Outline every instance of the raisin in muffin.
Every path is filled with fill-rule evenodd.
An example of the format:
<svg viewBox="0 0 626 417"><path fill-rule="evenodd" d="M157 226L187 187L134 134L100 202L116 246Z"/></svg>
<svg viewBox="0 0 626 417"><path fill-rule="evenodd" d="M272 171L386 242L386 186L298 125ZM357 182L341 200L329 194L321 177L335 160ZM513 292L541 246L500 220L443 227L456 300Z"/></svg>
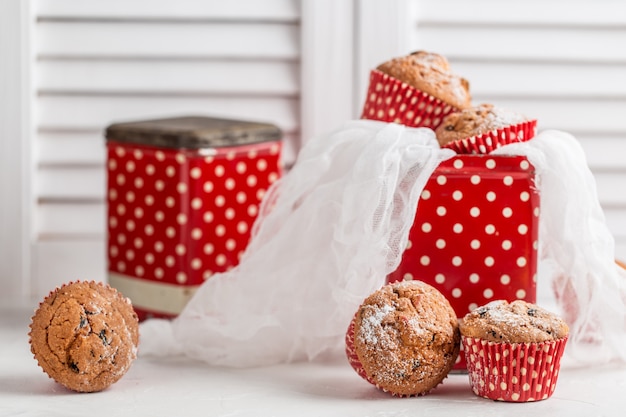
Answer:
<svg viewBox="0 0 626 417"><path fill-rule="evenodd" d="M105 284L94 282L72 282L51 292L42 302L32 318L30 337L31 350L42 369L54 380L72 390L80 392L93 392L103 390L118 380L125 374L136 357L138 341L138 320L129 300L111 287Z"/></svg>
<svg viewBox="0 0 626 417"><path fill-rule="evenodd" d="M359 308L350 326L346 339L346 351L351 364L360 375L380 389L397 396L409 396L426 394L443 380L454 365L460 349L460 335L456 316L448 301L438 290L420 281L406 281L386 285L368 297Z"/></svg>
<svg viewBox="0 0 626 417"><path fill-rule="evenodd" d="M469 90L469 81L451 72L449 64L446 58L440 55L424 51L418 51L409 55L395 58L378 65L377 70L412 86L417 89L429 94L457 109L464 109L471 107L471 98Z"/></svg>

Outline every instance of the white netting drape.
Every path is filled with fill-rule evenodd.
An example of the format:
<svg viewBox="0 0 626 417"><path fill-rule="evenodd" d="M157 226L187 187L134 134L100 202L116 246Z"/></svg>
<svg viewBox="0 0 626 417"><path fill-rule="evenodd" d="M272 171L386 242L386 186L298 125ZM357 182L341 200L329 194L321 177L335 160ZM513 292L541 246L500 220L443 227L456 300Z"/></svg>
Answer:
<svg viewBox="0 0 626 417"><path fill-rule="evenodd" d="M525 155L536 168L537 184L541 197L541 210L539 226L539 269L543 274L537 279L550 281L561 314L570 326L570 337L566 351L568 358L584 364L607 362L614 360L626 361L626 271L617 265L614 258L614 240L606 224L604 214L598 201L595 180L588 166L583 149L574 137L564 132L551 130L542 132L529 142L510 145L500 149L493 153Z"/></svg>
<svg viewBox="0 0 626 417"><path fill-rule="evenodd" d="M411 129L398 125L372 121L352 121L333 133L312 139L302 150L293 169L274 186L264 200L251 241L237 268L215 276L203 284L178 318L171 323L154 320L142 325L142 352L147 353L168 354L180 352L216 365L243 367L314 358L320 354L341 347L345 331L355 311L366 296L385 283L386 275L398 266L414 218L420 193L431 174L441 160L453 155L453 151L440 149L430 129Z"/></svg>
<svg viewBox="0 0 626 417"><path fill-rule="evenodd" d="M452 156L452 151L440 149L430 129L413 129L394 124L362 120L350 122L337 131L310 140L302 150L293 169L272 188L265 200L250 243L238 267L226 273L216 275L202 285L179 317L173 321L149 320L141 325L141 353L161 355L184 354L220 366L245 367L312 359L323 353L343 349L344 331L363 298L385 283L385 276L399 264L414 218L421 190L439 162ZM626 358L626 273L614 264L614 241L606 226L595 192L595 182L586 164L583 152L574 138L562 132L547 131L527 143L505 146L498 152L527 156L537 170L537 185L541 194L540 239L540 269L553 284L558 305L571 325L571 333L567 351L578 360L597 363Z"/></svg>

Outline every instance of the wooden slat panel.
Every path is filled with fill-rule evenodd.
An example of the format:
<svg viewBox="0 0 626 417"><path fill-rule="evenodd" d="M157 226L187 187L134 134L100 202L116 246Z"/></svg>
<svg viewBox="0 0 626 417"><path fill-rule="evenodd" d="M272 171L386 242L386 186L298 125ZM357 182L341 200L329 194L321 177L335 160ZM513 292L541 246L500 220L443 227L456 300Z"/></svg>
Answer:
<svg viewBox="0 0 626 417"><path fill-rule="evenodd" d="M39 62L36 82L39 93L62 92L72 93L79 92L106 93L111 92L140 93L187 93L193 95L205 93L260 95L264 94L294 96L299 95L299 66L297 61L286 60L274 61L254 61L250 60L232 61L200 60L117 61L83 60L48 60Z"/></svg>
<svg viewBox="0 0 626 417"><path fill-rule="evenodd" d="M584 99L575 99L544 97L539 96L526 98L516 97L511 98L476 95L473 98L474 103L492 103L502 107L517 111L531 117L537 118L539 129L558 129L570 132L593 132L605 134L612 134L626 132L626 118L623 117L626 106L623 101L607 99L598 99L591 97Z"/></svg>
<svg viewBox="0 0 626 417"><path fill-rule="evenodd" d="M626 241L626 207L620 208L604 208L604 212L609 229L616 239L621 239Z"/></svg>
<svg viewBox="0 0 626 417"><path fill-rule="evenodd" d="M35 159L39 165L91 165L104 166L106 157L105 142L104 136L102 131L95 131L93 132L79 132L75 133L65 132L46 132L40 133L36 136Z"/></svg>
<svg viewBox="0 0 626 417"><path fill-rule="evenodd" d="M623 155L626 155L626 132L621 136L605 136L589 134L580 135L576 135L586 155L588 164L592 169L599 170L607 170L624 171L624 183L626 186L626 160Z"/></svg>
<svg viewBox="0 0 626 417"><path fill-rule="evenodd" d="M90 236L100 239L104 239L105 235L106 219L106 208L103 202L84 204L68 203L45 203L37 205L36 214L37 224L36 228L38 237L46 239L51 238L66 238L74 236Z"/></svg>
<svg viewBox="0 0 626 417"><path fill-rule="evenodd" d="M607 62L626 62L626 28L596 27L583 29L572 27L555 28L551 27L531 27L505 26L492 27L485 25L474 25L448 24L439 23L434 25L423 24L414 33L413 45L418 45L422 49L436 51L452 59L460 59L513 60L546 61L550 62L561 61L586 62L600 61ZM603 45L600 49L599 44Z"/></svg>
<svg viewBox="0 0 626 417"><path fill-rule="evenodd" d="M227 0L182 0L170 1L136 0L79 1L73 0L36 0L34 8L38 16L43 19L58 18L137 19L200 19L204 18L217 19L246 20L271 20L296 21L300 16L299 1L295 0Z"/></svg>
<svg viewBox="0 0 626 417"><path fill-rule="evenodd" d="M105 243L103 239L74 239L70 240L57 239L39 241L34 244L33 251L33 298L40 300L54 288L70 281L79 280L94 280L104 282L106 278L106 254Z"/></svg>
<svg viewBox="0 0 626 417"><path fill-rule="evenodd" d="M191 114L209 115L274 123L285 131L296 131L299 124L299 102L298 98L266 97L241 97L225 96L203 97L176 96L172 97L151 96L44 96L37 98L38 118L37 124L41 130L70 129L103 129L113 121L135 120Z"/></svg>
<svg viewBox="0 0 626 417"><path fill-rule="evenodd" d="M598 25L605 26L626 24L626 5L619 1L607 1L553 0L549 1L541 0L508 1L494 0L475 0L471 1L461 0L427 0L419 2L417 19L434 24L438 22L455 23L471 22L477 24L489 23L502 25L506 24L555 25Z"/></svg>
<svg viewBox="0 0 626 417"><path fill-rule="evenodd" d="M36 196L39 199L62 200L77 200L102 201L105 195L106 179L104 167L50 168L44 167L37 170L35 177L36 191Z"/></svg>
<svg viewBox="0 0 626 417"><path fill-rule="evenodd" d="M122 23L100 22L40 22L35 33L34 43L38 57L114 57L137 58L164 57L205 57L297 59L299 55L299 36L298 25L292 24L224 23L194 23L176 24L157 22L146 23L128 22Z"/></svg>
<svg viewBox="0 0 626 417"><path fill-rule="evenodd" d="M537 96L578 97L586 95L597 97L614 97L626 99L626 85L623 81L626 70L626 63L609 65L597 63L548 63L526 62L486 62L467 60L453 60L451 64L454 71L471 81L470 86L472 94L496 96L504 94L524 97Z"/></svg>
<svg viewBox="0 0 626 417"><path fill-rule="evenodd" d="M598 197L602 205L618 206L624 210L623 213L626 217L626 174L619 172L594 172L594 176L597 184Z"/></svg>

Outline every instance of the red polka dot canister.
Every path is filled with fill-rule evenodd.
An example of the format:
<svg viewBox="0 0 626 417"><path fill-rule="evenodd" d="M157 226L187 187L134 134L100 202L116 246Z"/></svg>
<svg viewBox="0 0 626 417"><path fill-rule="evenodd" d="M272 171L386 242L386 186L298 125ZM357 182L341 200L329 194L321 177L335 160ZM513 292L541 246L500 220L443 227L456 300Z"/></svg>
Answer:
<svg viewBox="0 0 626 417"><path fill-rule="evenodd" d="M192 116L111 124L106 130L107 154L108 279L110 284L130 298L141 321L149 317L171 318L180 313L197 288L215 273L226 271L236 266L249 240L251 230L266 189L281 176L281 131L272 124Z"/></svg>
<svg viewBox="0 0 626 417"><path fill-rule="evenodd" d="M432 285L445 295L459 318L477 307L497 299L511 301L521 299L532 303L536 302L536 279L538 247L539 195L534 187L535 175L534 168L524 156L476 155L458 155L440 164L429 179L420 198L414 223L409 233L409 242L398 268L387 277L389 282L418 279ZM465 370L465 360L462 352L454 369Z"/></svg>

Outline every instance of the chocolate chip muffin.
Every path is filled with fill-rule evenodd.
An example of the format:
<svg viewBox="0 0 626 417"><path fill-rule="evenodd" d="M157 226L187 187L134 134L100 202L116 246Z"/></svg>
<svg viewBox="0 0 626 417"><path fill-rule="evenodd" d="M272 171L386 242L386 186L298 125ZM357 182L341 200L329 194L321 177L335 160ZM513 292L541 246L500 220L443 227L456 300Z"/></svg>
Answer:
<svg viewBox="0 0 626 417"><path fill-rule="evenodd" d="M465 109L461 111L447 115L439 126L435 131L436 137L441 147L451 142L476 136L495 130L525 122L529 120L527 117L518 113L496 107L491 104L481 104L481 105Z"/></svg>
<svg viewBox="0 0 626 417"><path fill-rule="evenodd" d="M460 329L463 336L481 339L492 342L518 343L531 342L539 342L560 339L568 335L568 326L560 317L540 307L522 300L517 300L510 303L503 300L498 300L476 309L464 317L460 323Z"/></svg>
<svg viewBox="0 0 626 417"><path fill-rule="evenodd" d="M72 282L53 291L42 301L32 318L30 336L31 350L40 367L54 380L72 390L80 392L93 392L103 390L118 380L126 373L136 356L138 341L138 320L129 300L114 289L105 284L94 282Z"/></svg>
<svg viewBox="0 0 626 417"><path fill-rule="evenodd" d="M398 396L409 396L426 394L444 379L454 364L460 350L460 335L456 316L448 301L438 290L420 281L408 281L389 284L369 296L359 308L348 332L346 340L346 350L351 364L359 374L382 390Z"/></svg>
<svg viewBox="0 0 626 417"><path fill-rule="evenodd" d="M433 96L457 109L463 109L471 107L471 97L469 91L469 81L451 72L449 64L446 58L440 55L423 51L418 51L409 55L392 59L379 65L377 70Z"/></svg>

